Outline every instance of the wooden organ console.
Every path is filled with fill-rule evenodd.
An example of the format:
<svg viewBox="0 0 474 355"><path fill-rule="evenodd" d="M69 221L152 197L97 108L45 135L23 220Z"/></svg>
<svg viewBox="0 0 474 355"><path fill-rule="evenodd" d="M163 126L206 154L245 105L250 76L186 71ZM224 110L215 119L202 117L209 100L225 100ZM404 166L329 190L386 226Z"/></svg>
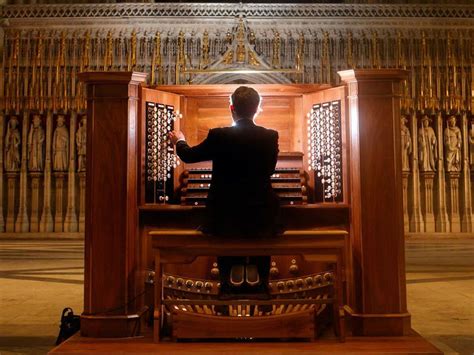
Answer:
<svg viewBox="0 0 474 355"><path fill-rule="evenodd" d="M189 300L215 297L217 290L215 256L211 246L198 246L196 230L202 220L203 208L212 171L210 163L184 164L179 162L165 139L167 132L173 129L182 130L191 146L205 139L209 128L229 125L228 98L238 85L200 85L144 87L145 75L141 73L81 73L81 79L87 84L88 102L88 145L86 211L85 302L80 328L83 336L102 337L124 337L137 335L154 306L153 295L159 293L169 317L155 318L155 328L175 327L173 316L181 316L179 324L197 325L201 316L212 317L222 327L215 309L202 303L191 305ZM271 277L272 294L277 298L284 294L324 298L339 292L338 300L349 310L353 335L404 335L410 330L410 316L406 308L399 115L400 83L407 73L400 70L350 70L339 73L345 86L311 85L253 85L262 96L263 111L255 123L278 130L280 153L272 184L281 197L284 223L290 235L278 245L288 242L290 255L284 256L280 249L272 264ZM292 244L291 231L305 238L321 233L328 237L332 231L348 237L342 265L336 269L324 260L316 264L304 256L304 248ZM294 303L281 307L277 301L270 314L261 314L248 304L233 304L230 316L271 317L287 313L293 323L292 312L310 309L308 305ZM162 248L167 248L168 262L175 262L186 254L186 245L197 248L196 255L189 253L187 263L199 255L190 265L165 265L162 275L153 275ZM311 309L322 324L334 316L324 311L324 301ZM189 326L170 332L186 337ZM173 235L185 244L174 244ZM173 254L173 244L182 254Z"/></svg>

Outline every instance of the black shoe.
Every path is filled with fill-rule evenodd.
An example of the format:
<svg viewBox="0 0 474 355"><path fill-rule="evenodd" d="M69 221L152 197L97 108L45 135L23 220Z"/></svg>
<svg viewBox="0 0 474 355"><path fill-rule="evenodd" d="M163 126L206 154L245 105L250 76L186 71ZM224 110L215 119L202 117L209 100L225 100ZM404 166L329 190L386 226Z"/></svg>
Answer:
<svg viewBox="0 0 474 355"><path fill-rule="evenodd" d="M230 284L235 287L241 287L244 282L244 265L233 265L230 272Z"/></svg>
<svg viewBox="0 0 474 355"><path fill-rule="evenodd" d="M260 279L257 266L255 265L247 265L246 268L246 281L249 286L254 287L259 285L260 283Z"/></svg>
<svg viewBox="0 0 474 355"><path fill-rule="evenodd" d="M229 316L229 306L225 305L216 305L215 307L214 305L214 310L217 315L225 316Z"/></svg>
<svg viewBox="0 0 474 355"><path fill-rule="evenodd" d="M271 305L259 305L258 307L258 311L264 313L268 313L272 312L273 308L273 306Z"/></svg>

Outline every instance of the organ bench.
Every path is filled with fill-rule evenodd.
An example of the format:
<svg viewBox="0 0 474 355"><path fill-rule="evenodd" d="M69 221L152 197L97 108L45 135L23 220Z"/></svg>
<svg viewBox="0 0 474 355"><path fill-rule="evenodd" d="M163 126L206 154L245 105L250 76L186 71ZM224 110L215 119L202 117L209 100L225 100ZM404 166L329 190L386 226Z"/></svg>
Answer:
<svg viewBox="0 0 474 355"><path fill-rule="evenodd" d="M204 235L200 232L187 230L152 230L148 233L152 239L155 261L154 341L160 341L160 332L163 314L163 305L174 306L193 305L204 306L236 304L241 305L252 305L269 304L273 305L332 304L335 332L343 342L345 330L344 322L343 299L346 276L350 269L350 257L348 231L333 229L331 230L291 230L284 232L281 236L254 240L248 238L227 240L223 238ZM191 263L197 256L251 256L300 255L309 262L319 262L330 263L333 267L334 281L334 290L331 298L321 299L298 298L263 301L242 300L234 301L198 300L163 300L163 265L174 263ZM285 338L298 337L309 332L302 330L295 333L295 326L291 326L286 329L282 329L286 323L278 318L271 327L272 319L271 315L268 320L261 317L244 318L246 321L232 317L227 322L221 321L215 321L215 317L208 317L204 331L198 332L202 328L198 327L192 331L193 338L237 338L241 337L254 338L270 338L276 336ZM250 328L247 322L266 323L266 332L255 332L259 327ZM313 323L311 329L313 334L316 327ZM288 314L288 318L294 318L292 314ZM215 323L216 327L211 327Z"/></svg>

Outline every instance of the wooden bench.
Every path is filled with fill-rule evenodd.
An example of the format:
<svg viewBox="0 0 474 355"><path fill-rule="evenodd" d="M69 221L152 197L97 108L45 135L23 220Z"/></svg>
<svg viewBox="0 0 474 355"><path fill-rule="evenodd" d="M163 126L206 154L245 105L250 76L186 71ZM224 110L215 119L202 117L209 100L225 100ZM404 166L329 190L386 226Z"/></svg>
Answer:
<svg viewBox="0 0 474 355"><path fill-rule="evenodd" d="M153 230L148 233L152 239L152 243L155 260L154 342L159 342L164 305L173 305L198 302L216 305L229 305L232 301L163 300L163 282L162 278L163 264L184 264L193 262L198 256L221 256L300 255L309 262L324 262L333 264L335 277L334 288L334 297L323 300L310 300L315 304L327 303L333 305L333 311L335 331L341 341L344 341L343 282L349 269L350 256L349 251L349 234L346 230L332 229L330 230L293 230L287 231L281 236L264 239L228 239L205 235L200 232L192 230ZM285 301L281 300L262 301L248 300L239 302L253 305L268 304L280 304ZM308 299L301 299L300 302L308 302Z"/></svg>

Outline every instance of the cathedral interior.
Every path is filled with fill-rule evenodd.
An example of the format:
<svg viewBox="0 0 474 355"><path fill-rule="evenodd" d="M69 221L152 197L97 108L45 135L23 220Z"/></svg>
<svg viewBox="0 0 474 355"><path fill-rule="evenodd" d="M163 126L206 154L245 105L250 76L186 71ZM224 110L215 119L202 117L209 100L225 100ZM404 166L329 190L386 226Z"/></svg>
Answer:
<svg viewBox="0 0 474 355"><path fill-rule="evenodd" d="M474 6L470 0L407 1L361 0L279 2L125 1L5 0L0 2L0 301L0 353L164 352L173 353L217 353L239 348L244 353L348 352L452 354L472 354L474 350L474 60ZM278 131L280 152L271 184L279 196L286 232L278 242L222 242L197 233L212 177L211 163L182 164L164 137L172 130L182 130L192 146L204 140L209 129L229 125L228 97L241 83L259 90L263 110L255 122ZM247 300L220 302L217 255L271 255L269 312L257 310L263 303ZM54 349L60 313L67 306L81 316L81 332ZM230 308L227 317L216 311L222 305Z"/></svg>

